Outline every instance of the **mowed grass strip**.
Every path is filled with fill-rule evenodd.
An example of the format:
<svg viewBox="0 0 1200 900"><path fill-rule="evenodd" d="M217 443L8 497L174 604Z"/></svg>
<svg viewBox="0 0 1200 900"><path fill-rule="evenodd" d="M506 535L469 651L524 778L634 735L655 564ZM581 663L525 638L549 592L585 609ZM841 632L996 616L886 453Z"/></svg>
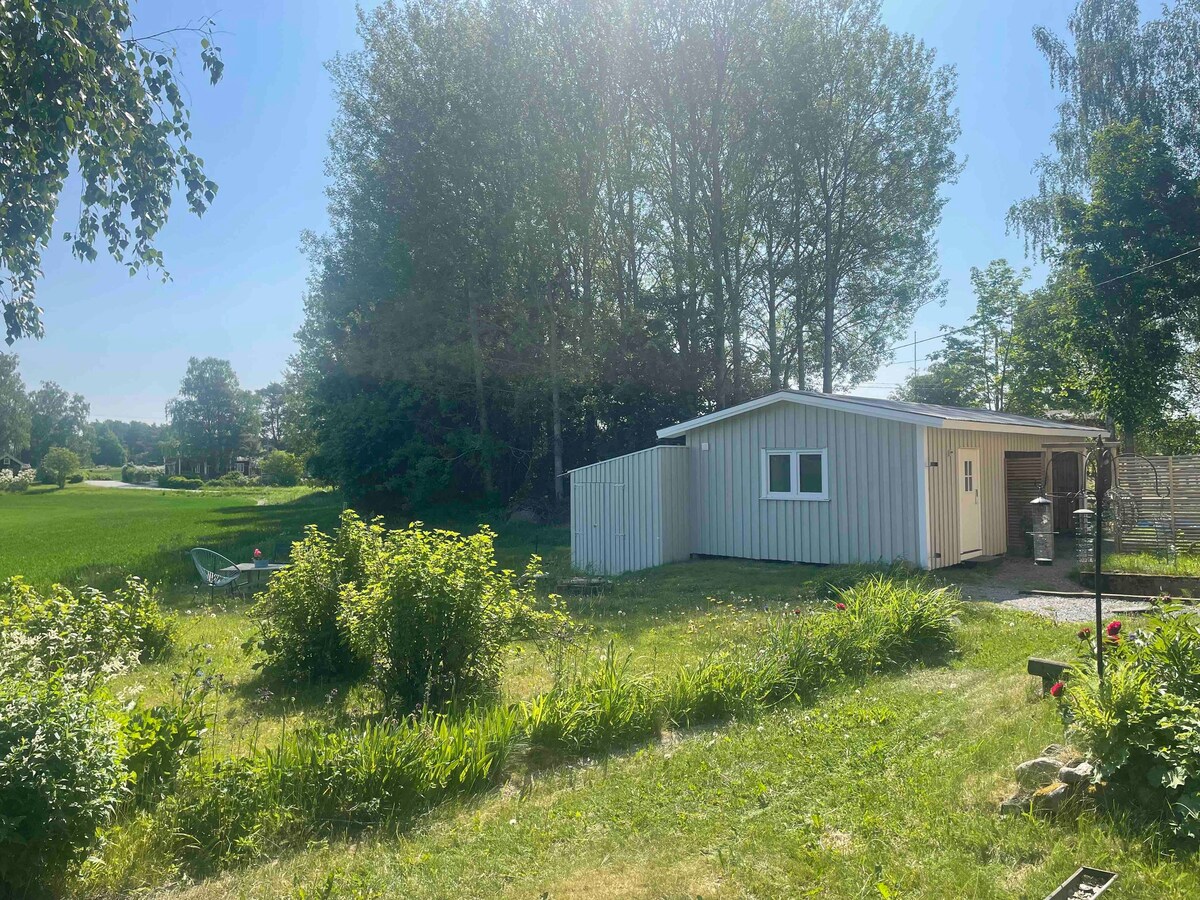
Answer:
<svg viewBox="0 0 1200 900"><path fill-rule="evenodd" d="M1082 863L1118 870L1123 898L1200 897L1200 869L1191 858L1173 859L1156 836L1092 811L1052 822L997 816L995 803L1011 787L1012 767L1063 736L1054 705L1040 700L1022 665L1029 653L1070 654L1074 629L980 604L964 612L963 655L952 666L843 686L809 708L786 703L769 714L725 727L674 734L630 753L563 770L522 772L499 792L435 812L408 835L324 844L278 861L205 882L179 894L192 900L225 900L236 897L643 897L1000 898L1044 896Z"/></svg>
<svg viewBox="0 0 1200 900"><path fill-rule="evenodd" d="M218 492L166 491L70 485L63 489L35 485L26 493L0 495L0 580L19 574L40 588L58 582L73 587L88 585L105 589L120 583L128 573L173 585L195 581L195 573L185 551L197 546L209 546L236 560L249 559L255 546L271 553L275 543L298 539L306 523L332 524L341 510L341 500L336 494L306 489L242 489Z"/></svg>

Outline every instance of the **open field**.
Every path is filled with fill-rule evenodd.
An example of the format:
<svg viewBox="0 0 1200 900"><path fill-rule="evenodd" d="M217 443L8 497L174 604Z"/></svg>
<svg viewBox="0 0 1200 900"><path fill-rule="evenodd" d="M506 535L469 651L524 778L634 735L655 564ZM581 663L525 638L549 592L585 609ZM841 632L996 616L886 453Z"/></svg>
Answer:
<svg viewBox="0 0 1200 900"><path fill-rule="evenodd" d="M38 586L58 582L71 586L110 587L130 573L174 586L194 583L195 572L185 552L195 546L208 546L234 559L247 559L256 546L268 553L275 543L297 539L309 521L326 527L335 521L342 505L337 495L303 488L262 488L207 492L129 490L70 485L62 490L37 484L24 493L0 495L0 579L21 575Z"/></svg>

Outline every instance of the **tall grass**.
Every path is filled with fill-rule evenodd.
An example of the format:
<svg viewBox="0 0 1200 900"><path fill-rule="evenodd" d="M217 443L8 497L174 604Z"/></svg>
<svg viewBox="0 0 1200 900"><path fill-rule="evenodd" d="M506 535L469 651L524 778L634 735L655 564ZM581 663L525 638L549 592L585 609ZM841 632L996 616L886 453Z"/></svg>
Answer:
<svg viewBox="0 0 1200 900"><path fill-rule="evenodd" d="M236 860L259 857L298 842L373 825L402 825L440 800L492 786L509 770L512 754L524 746L542 761L603 753L653 738L667 725L692 726L757 713L775 702L812 696L829 683L936 658L952 647L957 594L919 580L875 576L854 587L839 589L825 610L803 617L779 617L759 645L720 653L659 678L633 672L611 642L597 664L563 666L550 690L522 704L470 710L453 717L427 714L399 722L373 723L323 732L307 728L284 736L275 747L241 758L193 766L176 792L154 813L114 831L111 858L133 860L136 852L175 858L190 872L204 872Z"/></svg>
<svg viewBox="0 0 1200 900"><path fill-rule="evenodd" d="M780 616L771 625L767 642L762 645L710 656L696 665L683 666L663 681L630 674L628 660L618 662L611 644L597 666L585 671L576 666L558 675L553 689L524 704L525 733L532 748L570 754L604 751L651 737L665 724L691 726L752 713L787 697L810 698L830 683L912 664L920 660L934 661L953 646L953 622L958 609L958 593L916 577L898 579L878 573L851 587L832 589L834 597L823 611L802 617Z"/></svg>
<svg viewBox="0 0 1200 900"><path fill-rule="evenodd" d="M205 872L228 862L257 858L306 841L371 826L399 826L436 803L494 785L517 741L519 720L515 710L497 707L453 718L431 715L326 731L306 728L284 736L277 746L246 757L204 761L188 770L175 791L153 814L126 823L112 833L113 857L128 857L127 847L152 847L151 852L174 859L191 872ZM159 836L147 839L147 831Z"/></svg>

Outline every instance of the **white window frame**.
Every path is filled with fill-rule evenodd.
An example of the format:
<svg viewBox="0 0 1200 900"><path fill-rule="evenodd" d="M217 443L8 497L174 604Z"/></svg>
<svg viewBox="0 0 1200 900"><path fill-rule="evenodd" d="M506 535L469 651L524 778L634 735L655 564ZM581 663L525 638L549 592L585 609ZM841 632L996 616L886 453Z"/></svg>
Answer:
<svg viewBox="0 0 1200 900"><path fill-rule="evenodd" d="M827 448L764 448L761 452L761 500L788 500L829 501L828 489L829 479ZM799 457L803 455L821 456L821 471L822 475L821 490L817 492L799 492ZM793 489L789 492L771 492L770 485L769 457L776 455L788 455L790 459L790 480Z"/></svg>

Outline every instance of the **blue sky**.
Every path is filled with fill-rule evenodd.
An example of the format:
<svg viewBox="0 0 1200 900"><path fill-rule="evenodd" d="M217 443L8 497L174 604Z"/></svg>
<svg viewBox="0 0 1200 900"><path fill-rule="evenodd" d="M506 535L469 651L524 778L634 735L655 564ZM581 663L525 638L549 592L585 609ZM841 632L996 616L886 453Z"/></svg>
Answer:
<svg viewBox="0 0 1200 900"><path fill-rule="evenodd" d="M89 399L94 417L161 421L165 402L175 393L189 356L213 355L230 359L245 386L256 388L278 378L294 346L292 335L300 325L307 264L299 248L300 231L325 228L324 165L327 132L335 111L325 61L356 46L354 5L344 0L272 0L207 7L202 0L158 0L137 4L138 30L149 32L211 12L218 23L226 65L224 81L212 88L201 76L194 46L185 63L193 113L194 147L221 188L212 209L199 220L179 205L159 242L174 280L163 284L156 275L129 277L124 269L103 257L90 264L76 262L56 236L46 256L38 300L45 309L46 339L16 344L27 385L51 379ZM1032 163L1047 148L1058 96L1050 90L1045 64L1034 48L1030 30L1039 23L1061 32L1075 0L1011 0L989 5L950 0L884 0L884 17L890 26L916 34L958 70L962 135L957 150L968 162L958 184L950 187L939 238L942 271L950 286L947 304L922 310L914 323L919 337L935 334L942 324L959 325L972 311L969 270L1001 256L1021 265L1024 244L1005 232L1004 217L1011 202L1033 191ZM860 393L886 395L911 369L912 350L905 350ZM922 344L919 356L938 345ZM69 194L63 210L75 207Z"/></svg>

